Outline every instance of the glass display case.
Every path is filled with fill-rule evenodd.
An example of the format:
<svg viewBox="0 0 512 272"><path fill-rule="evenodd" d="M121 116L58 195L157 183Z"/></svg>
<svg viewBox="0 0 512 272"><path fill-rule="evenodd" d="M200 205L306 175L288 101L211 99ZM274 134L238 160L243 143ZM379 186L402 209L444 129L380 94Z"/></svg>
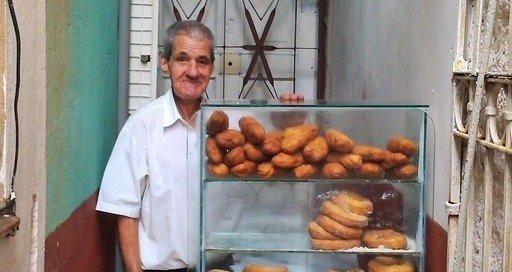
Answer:
<svg viewBox="0 0 512 272"><path fill-rule="evenodd" d="M199 120L200 127L201 162L200 271L223 269L227 271L313 271L424 271L425 233L425 169L427 130L427 105L345 104L321 101L287 104L276 101L214 101L203 104ZM228 267L216 267L216 261L227 256L233 261Z"/></svg>

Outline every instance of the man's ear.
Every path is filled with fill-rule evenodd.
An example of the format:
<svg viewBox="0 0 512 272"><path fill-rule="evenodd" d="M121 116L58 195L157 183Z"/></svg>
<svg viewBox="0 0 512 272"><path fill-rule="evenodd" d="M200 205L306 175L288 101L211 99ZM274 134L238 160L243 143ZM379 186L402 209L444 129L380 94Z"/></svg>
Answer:
<svg viewBox="0 0 512 272"><path fill-rule="evenodd" d="M164 57L160 58L160 67L164 73L168 73L169 69L168 64L168 59L167 61Z"/></svg>

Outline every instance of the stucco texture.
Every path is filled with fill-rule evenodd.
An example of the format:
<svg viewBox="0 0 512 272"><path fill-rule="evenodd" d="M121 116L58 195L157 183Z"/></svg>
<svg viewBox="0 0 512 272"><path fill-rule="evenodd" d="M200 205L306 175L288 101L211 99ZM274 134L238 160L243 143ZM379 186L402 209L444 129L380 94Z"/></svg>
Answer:
<svg viewBox="0 0 512 272"><path fill-rule="evenodd" d="M86 199L98 189L102 174L117 133L117 99L118 49L118 1L90 0L48 0L46 4L47 26L47 149L46 153L47 165L47 185L46 236L52 232Z"/></svg>

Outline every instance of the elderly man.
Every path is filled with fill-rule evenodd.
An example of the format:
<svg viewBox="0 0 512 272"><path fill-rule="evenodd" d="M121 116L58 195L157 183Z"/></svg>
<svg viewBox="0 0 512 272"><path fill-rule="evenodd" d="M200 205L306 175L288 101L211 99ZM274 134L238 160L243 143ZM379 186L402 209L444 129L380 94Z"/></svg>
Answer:
<svg viewBox="0 0 512 272"><path fill-rule="evenodd" d="M161 56L160 67L170 77L172 89L164 95L135 112L125 124L119 135L106 168L102 182L96 209L105 212L117 215L119 242L126 271L187 271L187 267L195 265L197 251L189 246L199 246L190 233L199 232L198 222L192 218L199 201L199 178L198 137L195 119L214 68L214 44L212 32L203 24L193 21L180 21L167 28L163 55ZM286 94L285 100L303 100L301 95Z"/></svg>

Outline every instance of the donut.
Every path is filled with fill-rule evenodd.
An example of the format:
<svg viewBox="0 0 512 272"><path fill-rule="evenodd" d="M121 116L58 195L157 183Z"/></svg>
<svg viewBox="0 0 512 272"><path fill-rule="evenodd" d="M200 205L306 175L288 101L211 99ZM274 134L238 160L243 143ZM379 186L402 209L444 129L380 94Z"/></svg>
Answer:
<svg viewBox="0 0 512 272"><path fill-rule="evenodd" d="M350 191L342 191L335 195L331 200L332 202L350 212L355 213L361 215L368 215L372 214L373 210L373 205L370 199L364 197L354 192Z"/></svg>
<svg viewBox="0 0 512 272"><path fill-rule="evenodd" d="M329 240L311 239L311 244L313 249L328 250L341 250L348 249L360 246L361 244L361 240L359 239L352 239L346 240L342 239L338 240Z"/></svg>
<svg viewBox="0 0 512 272"><path fill-rule="evenodd" d="M311 238L323 240L335 240L340 239L340 238L328 232L320 226L314 221L311 221L309 224L309 233L311 237Z"/></svg>
<svg viewBox="0 0 512 272"><path fill-rule="evenodd" d="M326 199L322 205L321 211L325 215L344 225L349 227L362 228L368 225L368 217L359 214L353 213L347 211L341 207Z"/></svg>
<svg viewBox="0 0 512 272"><path fill-rule="evenodd" d="M386 257L387 262L381 262L380 257L377 257L369 261L368 266L369 272L415 272L415 268L413 263L411 261L395 257ZM390 259L395 259L393 262L389 263Z"/></svg>
<svg viewBox="0 0 512 272"><path fill-rule="evenodd" d="M330 218L324 215L320 215L315 220L318 224L320 226L328 232L338 237L346 239L357 239L361 238L362 234L362 230L360 229L345 226Z"/></svg>
<svg viewBox="0 0 512 272"><path fill-rule="evenodd" d="M396 249L402 249L406 248L407 244L406 236L391 229L384 229L380 230L369 230L364 232L362 239L365 245L372 248L376 248L380 246L384 246L385 248Z"/></svg>
<svg viewBox="0 0 512 272"><path fill-rule="evenodd" d="M284 266L271 265L255 264L248 264L244 267L243 272L288 272L288 269Z"/></svg>
<svg viewBox="0 0 512 272"><path fill-rule="evenodd" d="M218 269L210 269L212 270L208 270L208 272L230 272L228 270Z"/></svg>

